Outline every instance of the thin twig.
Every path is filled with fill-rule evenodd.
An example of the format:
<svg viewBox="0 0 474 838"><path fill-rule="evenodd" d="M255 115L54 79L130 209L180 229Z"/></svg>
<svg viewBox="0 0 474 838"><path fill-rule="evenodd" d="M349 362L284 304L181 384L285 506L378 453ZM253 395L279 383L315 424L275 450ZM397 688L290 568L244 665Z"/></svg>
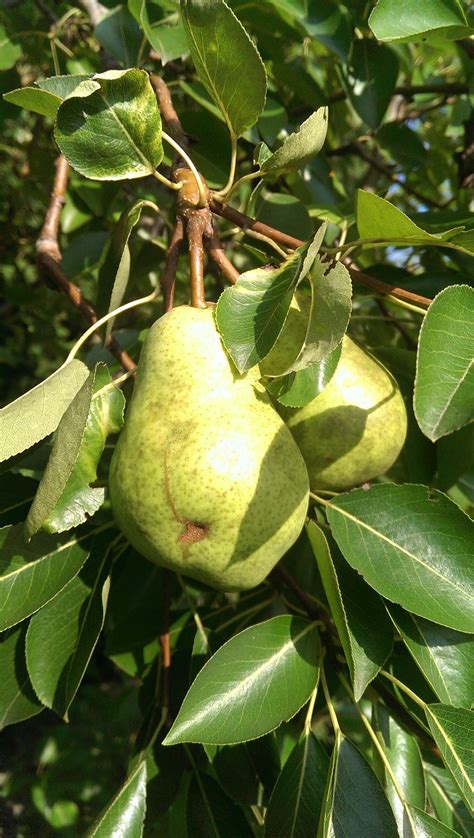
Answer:
<svg viewBox="0 0 474 838"><path fill-rule="evenodd" d="M150 81L157 97L160 112L170 134L177 143L182 147L184 151L189 152L190 145L172 101L171 95L168 86L160 76L156 74L150 74Z"/></svg>
<svg viewBox="0 0 474 838"><path fill-rule="evenodd" d="M64 293L72 303L88 320L92 324L96 322L98 316L93 306L85 300L79 287L70 281L60 264L61 256L58 240L59 223L61 211L64 205L64 197L68 183L69 165L62 155L56 160L56 172L50 201L43 226L36 244L37 261L40 271L56 288ZM125 370L134 370L136 366L132 358L120 346L111 335L105 344L121 364Z"/></svg>
<svg viewBox="0 0 474 838"><path fill-rule="evenodd" d="M212 212L230 221L238 226L245 231L249 229L265 235L284 247L295 249L303 245L304 242L279 230L271 227L248 216L236 209L213 198L211 198L209 206Z"/></svg>
<svg viewBox="0 0 474 838"><path fill-rule="evenodd" d="M229 283L235 284L239 276L239 272L230 261L226 255L218 235L214 230L212 236L207 237L205 241L206 245L206 249L209 255L219 270Z"/></svg>
<svg viewBox="0 0 474 838"><path fill-rule="evenodd" d="M461 95L469 93L469 85L461 83L438 83L414 85L401 85L394 88L392 96L400 95L409 98L419 94L427 94L431 93L449 95ZM333 103L344 100L347 96L346 91L340 90L333 94L329 98L329 103Z"/></svg>
<svg viewBox="0 0 474 838"><path fill-rule="evenodd" d="M257 221L235 209L211 198L210 205L211 211L244 229L250 228L263 233L285 247L296 248L303 246L304 241L288 235L279 230ZM431 299L414 293L374 278L352 266L348 266L349 273L354 280L382 295L389 295L393 297L427 307L432 303Z"/></svg>
<svg viewBox="0 0 474 838"><path fill-rule="evenodd" d="M176 273L180 251L183 243L184 235L183 223L180 217L178 217L176 223L168 248L163 272L161 280L161 286L163 297L163 303L164 313L173 309Z"/></svg>

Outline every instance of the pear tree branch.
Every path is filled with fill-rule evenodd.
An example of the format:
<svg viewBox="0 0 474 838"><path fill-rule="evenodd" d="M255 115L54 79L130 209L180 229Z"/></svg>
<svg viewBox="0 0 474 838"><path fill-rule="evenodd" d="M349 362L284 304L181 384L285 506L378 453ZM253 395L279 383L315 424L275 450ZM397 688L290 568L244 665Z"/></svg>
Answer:
<svg viewBox="0 0 474 838"><path fill-rule="evenodd" d="M61 266L61 253L58 240L60 214L64 205L69 173L69 166L62 154L56 160L56 170L50 202L47 210L44 223L36 243L37 262L40 271L49 283L65 294L74 306L93 324L97 321L97 314L94 308L83 296L79 287L70 281ZM136 369L135 361L125 352L111 335L105 343L126 371L132 371Z"/></svg>
<svg viewBox="0 0 474 838"><path fill-rule="evenodd" d="M239 276L239 272L228 258L223 248L219 237L216 230L214 230L212 235L206 238L205 242L207 252L215 265L230 284L235 284Z"/></svg>
<svg viewBox="0 0 474 838"><path fill-rule="evenodd" d="M164 311L167 312L173 309L176 273L180 252L183 244L184 236L184 231L182 219L179 216L176 221L176 225L168 246L164 269L161 280L161 286L163 297L163 303Z"/></svg>
<svg viewBox="0 0 474 838"><path fill-rule="evenodd" d="M210 205L211 211L238 226L244 230L249 229L263 234L284 247L295 249L303 245L304 241L296 238L256 220L234 208L211 198ZM405 301L427 307L432 303L431 299L387 283L370 276L352 266L347 266L351 277L357 282L384 296L390 296Z"/></svg>

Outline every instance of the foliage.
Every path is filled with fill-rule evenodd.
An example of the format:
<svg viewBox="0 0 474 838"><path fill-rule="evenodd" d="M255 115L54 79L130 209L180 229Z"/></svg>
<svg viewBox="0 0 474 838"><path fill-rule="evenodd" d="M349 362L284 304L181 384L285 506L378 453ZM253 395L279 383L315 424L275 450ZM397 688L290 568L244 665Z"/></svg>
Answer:
<svg viewBox="0 0 474 838"><path fill-rule="evenodd" d="M474 372L474 232L469 191L473 183L473 48L470 5L454 0L312 2L308 1L140 0L67 3L8 0L0 11L2 254L0 270L0 635L0 820L9 836L248 836L277 837L471 836L473 655ZM128 378L149 327L170 299L169 276L175 215L186 220L185 199L197 213L207 192L175 187L190 158L210 189L213 224L223 249L206 236L205 286L225 348L239 371L255 368L284 338L296 289L308 299L308 315L292 361L280 374L260 378L277 405L302 406L325 388L336 368L345 331L380 359L401 385L410 424L401 454L390 470L369 484L341 494L313 489L305 530L268 579L254 590L226 594L164 571L138 555L115 526L106 487L110 459L132 383ZM144 295L146 302L112 315L84 346L74 346L91 322ZM189 261L180 256L173 293L177 304L189 299ZM172 120L156 75L167 82L179 120ZM59 146L72 170L59 163L51 197Z"/></svg>

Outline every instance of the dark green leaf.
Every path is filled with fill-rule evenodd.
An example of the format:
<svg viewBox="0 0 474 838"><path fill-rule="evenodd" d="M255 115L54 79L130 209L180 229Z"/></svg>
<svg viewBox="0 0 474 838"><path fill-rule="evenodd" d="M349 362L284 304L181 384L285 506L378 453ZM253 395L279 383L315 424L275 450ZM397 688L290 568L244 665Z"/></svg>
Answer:
<svg viewBox="0 0 474 838"><path fill-rule="evenodd" d="M374 39L356 39L353 44L350 61L343 74L343 79L350 100L359 117L372 129L376 129L381 122L389 103L397 81L398 73L398 57L391 48L378 44Z"/></svg>
<svg viewBox="0 0 474 838"><path fill-rule="evenodd" d="M146 809L146 761L142 761L128 778L111 802L87 834L87 838L111 838L111 836L123 836L127 838L141 838L143 833L143 826Z"/></svg>
<svg viewBox="0 0 474 838"><path fill-rule="evenodd" d="M133 228L139 223L143 207L149 207L158 212L158 207L150 201L140 199L127 208L122 214L117 222L105 248L103 260L100 267L96 309L99 318L120 306L128 283L130 271L130 251L128 242ZM106 325L106 337L108 337L112 329L115 318L111 318Z"/></svg>
<svg viewBox="0 0 474 838"><path fill-rule="evenodd" d="M328 119L327 107L321 107L302 123L297 131L289 135L280 147L271 156L266 157L261 167L261 172L266 176L277 177L293 169L302 167L321 150L326 138Z"/></svg>
<svg viewBox="0 0 474 838"><path fill-rule="evenodd" d="M384 838L398 838L398 831L394 817L381 786L368 764L354 745L338 731L329 769L329 782L326 799L319 825L318 838Z"/></svg>
<svg viewBox="0 0 474 838"><path fill-rule="evenodd" d="M31 390L0 410L0 461L6 460L28 449L54 431L66 409L88 376L89 370L80 360L74 360L58 370Z"/></svg>
<svg viewBox="0 0 474 838"><path fill-rule="evenodd" d="M317 682L319 671L319 646L317 630L313 624L300 618L280 616L248 628L225 643L200 671L187 694L176 719L164 742L169 745L185 742L233 744L262 736L293 716L308 699Z"/></svg>
<svg viewBox="0 0 474 838"><path fill-rule="evenodd" d="M72 702L83 677L103 625L109 587L107 576L109 569L107 542L99 537L92 551L92 556L82 572L68 583L65 588L31 618L26 641L26 655L28 670L34 690L44 705L54 710L67 720L69 707Z"/></svg>
<svg viewBox="0 0 474 838"><path fill-rule="evenodd" d="M24 720L41 712L42 706L36 697L30 682L25 661L25 638L27 626L23 624L0 635L0 670L2 674L0 682L0 730L10 725Z"/></svg>
<svg viewBox="0 0 474 838"><path fill-rule="evenodd" d="M440 751L445 765L454 780L459 792L472 811L474 800L473 788L474 774L474 712L463 708L457 708L441 704L431 704L425 708L427 718L431 731Z"/></svg>
<svg viewBox="0 0 474 838"><path fill-rule="evenodd" d="M333 0L318 0L318 3L310 4L308 17L304 20L304 26L309 35L324 44L327 48L335 53L342 61L346 62L352 41L352 28L350 15L346 7L341 5Z"/></svg>
<svg viewBox="0 0 474 838"><path fill-rule="evenodd" d="M441 701L447 704L470 708L474 691L474 640L467 635L428 621L407 612L391 603L388 609L394 623L411 654L425 677Z"/></svg>
<svg viewBox="0 0 474 838"><path fill-rule="evenodd" d="M404 797L404 802L401 801L388 773L385 769L385 783L389 800L401 835L413 822L410 809L406 804L410 804L421 809L425 806L425 782L422 758L418 744L414 736L409 733L394 720L383 705L379 703L375 706L375 715L376 727L379 734L378 738L383 748L385 755Z"/></svg>
<svg viewBox="0 0 474 838"><path fill-rule="evenodd" d="M118 433L122 425L125 402L122 392L113 384L108 368L98 363L66 411L56 431L48 464L28 515L25 529L29 539L41 528L49 532L61 532L83 523L101 507L106 493L103 488L92 488L91 484L96 480L98 464L109 434Z"/></svg>
<svg viewBox="0 0 474 838"><path fill-rule="evenodd" d="M414 394L414 407L416 418L423 433L433 441L473 421L474 417L474 288L455 285L444 289L432 302L425 317L421 328L418 348L417 369Z"/></svg>
<svg viewBox="0 0 474 838"><path fill-rule="evenodd" d="M127 9L122 6L118 6L105 14L94 28L94 35L107 52L112 56L124 67L134 67L137 63L142 38L139 27Z"/></svg>
<svg viewBox="0 0 474 838"><path fill-rule="evenodd" d="M1 558L0 563L0 631L12 626L29 616L48 602L77 574L88 556L87 542L91 533L80 536L54 536L39 534L31 544L25 544L22 525L1 528L0 533Z"/></svg>
<svg viewBox="0 0 474 838"><path fill-rule="evenodd" d="M264 106L266 91L266 76L264 66L256 48L243 27L232 11L223 0L181 0L182 16L192 58L200 79L220 109L232 135L238 137L255 124Z"/></svg>
<svg viewBox="0 0 474 838"><path fill-rule="evenodd" d="M474 532L472 523L453 502L444 495L421 486L375 485L369 491L357 490L339 496L328 504L328 518L335 538L345 558L380 594L418 615L460 631L469 632L474 630L473 570Z"/></svg>
<svg viewBox="0 0 474 838"><path fill-rule="evenodd" d="M140 22L147 40L160 57L162 65L181 57L189 52L188 42L183 24L179 23L173 26L167 26L161 19L155 23L151 23L149 18L147 6L147 0L141 0L140 17Z"/></svg>
<svg viewBox="0 0 474 838"><path fill-rule="evenodd" d="M376 593L366 585L359 575L348 566L336 551L331 555L328 543L323 531L311 520L306 527L317 562L326 594L350 670L356 701L360 699L367 686L376 676L390 654L393 643L393 632L385 613L382 602Z"/></svg>
<svg viewBox="0 0 474 838"><path fill-rule="evenodd" d="M323 800L329 764L328 756L312 732L308 731L301 738L292 751L279 777L272 794L265 818L265 838L307 838L307 836L316 834Z"/></svg>
<svg viewBox="0 0 474 838"><path fill-rule="evenodd" d="M379 0L369 18L369 24L376 38L382 41L417 42L440 38L455 39L469 36L469 30L464 12L458 0L419 0L416 4L408 0L401 0L394 5L392 0Z"/></svg>
<svg viewBox="0 0 474 838"><path fill-rule="evenodd" d="M193 778L189 790L186 815L189 835L195 838L245 838L252 838L253 833L249 826L241 809L232 802L223 792L212 778L200 773Z"/></svg>
<svg viewBox="0 0 474 838"><path fill-rule="evenodd" d="M62 103L58 111L55 132L56 141L71 166L87 177L99 180L117 180L143 177L152 174L163 158L163 151L161 135L161 120L155 94L151 86L148 75L144 70L133 69L124 71L111 71L93 76L101 88L84 98L70 97Z"/></svg>

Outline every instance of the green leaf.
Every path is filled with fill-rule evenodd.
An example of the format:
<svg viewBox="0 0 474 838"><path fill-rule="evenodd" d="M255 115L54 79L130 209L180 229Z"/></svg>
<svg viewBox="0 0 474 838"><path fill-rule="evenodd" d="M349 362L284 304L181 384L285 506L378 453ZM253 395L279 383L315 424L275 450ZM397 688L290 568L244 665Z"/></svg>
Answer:
<svg viewBox="0 0 474 838"><path fill-rule="evenodd" d="M399 67L397 55L390 47L378 44L374 39L354 39L349 63L342 73L343 82L348 94L350 101L357 113L366 125L373 129L378 128L389 104L397 81Z"/></svg>
<svg viewBox="0 0 474 838"><path fill-rule="evenodd" d="M367 686L376 676L390 654L393 644L393 631L387 618L382 602L376 593L366 585L359 575L349 567L335 550L332 557L324 532L311 520L307 526L308 535L312 546L331 611L344 651L351 675L356 701L360 700Z"/></svg>
<svg viewBox="0 0 474 838"><path fill-rule="evenodd" d="M232 11L223 0L181 0L181 10L191 56L200 80L219 107L232 135L238 137L255 124L264 107L266 91L266 75L263 63L256 48L243 27Z"/></svg>
<svg viewBox="0 0 474 838"><path fill-rule="evenodd" d="M150 662L146 653L149 646L151 659L155 657L157 652L156 641L157 626L161 624L162 595L164 583L162 569L148 561L129 547L114 566L112 574L111 590L107 608L107 617L105 635L105 653L119 666L133 676L142 676L144 667Z"/></svg>
<svg viewBox="0 0 474 838"><path fill-rule="evenodd" d="M233 744L262 736L293 716L308 699L317 682L319 671L319 646L317 628L306 620L286 615L274 618L246 629L224 644L202 668L188 691L177 717L163 744L170 745L182 742L193 742L217 744Z"/></svg>
<svg viewBox="0 0 474 838"><path fill-rule="evenodd" d="M111 838L111 836L125 836L129 838L142 838L146 807L146 784L147 776L146 763L144 759L132 772L106 809L87 833L87 838Z"/></svg>
<svg viewBox="0 0 474 838"><path fill-rule="evenodd" d="M142 39L139 27L130 13L122 5L106 12L94 28L94 35L100 45L124 67L134 67L137 63Z"/></svg>
<svg viewBox="0 0 474 838"><path fill-rule="evenodd" d="M436 296L429 308L422 325L419 339L414 396L414 410L419 425L424 434L433 441L464 426L474 420L474 287L454 285L446 288Z"/></svg>
<svg viewBox="0 0 474 838"><path fill-rule="evenodd" d="M426 706L425 710L428 722L434 739L440 751L445 765L452 777L462 797L472 812L474 801L473 787L474 775L474 713L470 710L448 706L440 703Z"/></svg>
<svg viewBox="0 0 474 838"><path fill-rule="evenodd" d="M0 411L0 462L8 459L28 449L46 437L56 429L64 412L88 376L89 370L81 361L75 360L55 371L52 375Z"/></svg>
<svg viewBox="0 0 474 838"><path fill-rule="evenodd" d="M426 777L428 797L429 801L434 812L439 821L465 838L471 838L474 826L474 822L470 816L465 806L456 794L446 788L446 784L442 782L440 778L433 773L431 765L426 771Z"/></svg>
<svg viewBox="0 0 474 838"><path fill-rule="evenodd" d="M163 66L170 61L180 58L189 52L188 42L183 24L179 23L173 26L167 26L161 19L155 23L151 23L149 18L147 6L147 0L142 0L140 11L140 22L144 33L148 41L155 51L159 54L161 62Z"/></svg>
<svg viewBox="0 0 474 838"><path fill-rule="evenodd" d="M26 639L26 657L28 670L34 690L44 705L52 709L67 720L69 708L80 684L96 644L103 625L109 588L108 573L110 568L108 540L98 538L92 549L92 556L79 575L74 578L48 603L31 618Z"/></svg>
<svg viewBox="0 0 474 838"><path fill-rule="evenodd" d="M470 32L464 12L458 0L419 0L416 4L409 0L400 0L395 4L390 0L379 0L369 18L369 25L377 39L381 41L413 42L428 41L442 37L453 40L469 36Z"/></svg>
<svg viewBox="0 0 474 838"><path fill-rule="evenodd" d="M312 732L308 730L298 741L285 764L272 793L265 818L265 838L305 838L316 833L323 801L329 765L329 757Z"/></svg>
<svg viewBox="0 0 474 838"><path fill-rule="evenodd" d="M439 246L449 242L458 249L469 253L469 249L455 243L463 228L452 228L436 234L428 232L419 226L404 213L388 201L371 192L359 189L356 194L356 203L355 208L357 228L362 239L373 239L377 243L392 245L420 246L433 245Z"/></svg>
<svg viewBox="0 0 474 838"><path fill-rule="evenodd" d="M0 635L0 670L2 674L0 682L0 731L9 725L17 723L37 714L43 709L34 692L28 674L25 661L25 638L27 626L23 624Z"/></svg>
<svg viewBox="0 0 474 838"><path fill-rule="evenodd" d="M329 769L329 781L326 799L318 830L318 838L394 838L398 838L398 832L395 820L389 804L381 786L369 765L354 745L338 731Z"/></svg>
<svg viewBox="0 0 474 838"><path fill-rule="evenodd" d="M474 639L465 634L436 624L408 612L390 603L388 611L395 625L413 658L438 697L444 703L462 707L470 708L474 691Z"/></svg>
<svg viewBox="0 0 474 838"><path fill-rule="evenodd" d="M248 271L240 275L235 285L227 289L221 294L216 309L216 323L227 351L241 373L255 365L266 356L279 336L288 313L294 290L298 284L308 273L312 266L323 239L326 225L322 225L311 242L295 250L282 265L275 269L259 268Z"/></svg>
<svg viewBox="0 0 474 838"><path fill-rule="evenodd" d="M310 4L308 17L303 22L304 27L310 36L319 41L332 51L345 63L352 43L352 24L351 17L346 7L341 5L333 0L318 0L317 4Z"/></svg>
<svg viewBox="0 0 474 838"><path fill-rule="evenodd" d="M32 614L48 602L79 572L89 553L87 541L90 537L90 533L80 536L54 536L39 534L31 544L25 544L22 525L0 528L0 631L9 628Z"/></svg>
<svg viewBox="0 0 474 838"><path fill-rule="evenodd" d="M14 474L8 472L0 476L0 527L10 524L15 524L24 521L28 510L37 488L37 481L31 479L20 474Z"/></svg>
<svg viewBox="0 0 474 838"><path fill-rule="evenodd" d="M29 111L52 118L54 118L62 100L58 97L47 91L34 86L26 86L26 87L15 89L7 93L3 94L3 98L8 102Z"/></svg>
<svg viewBox="0 0 474 838"><path fill-rule="evenodd" d="M338 545L349 564L364 576L369 585L388 599L422 617L460 631L469 632L474 631L474 603L472 594L474 571L471 561L474 550L474 527L468 517L442 493L415 485L387 485L374 485L369 491L359 489L339 496L327 504L328 519Z"/></svg>
<svg viewBox="0 0 474 838"><path fill-rule="evenodd" d="M328 114L327 107L321 107L300 125L299 129L287 137L281 146L270 156L265 158L261 168L262 174L277 177L293 169L301 168L320 151L324 144L326 138L328 122Z"/></svg>
<svg viewBox="0 0 474 838"><path fill-rule="evenodd" d="M213 779L203 774L197 774L191 781L187 800L186 815L189 835L195 838L209 838L224 835L228 838L252 838L253 833L247 822L242 810L227 796Z"/></svg>
<svg viewBox="0 0 474 838"><path fill-rule="evenodd" d="M87 96L99 88L99 84L86 75L72 75L60 76L37 80L34 85L16 89L5 94L3 98L10 103L39 114L54 118L61 103L71 95L80 96Z"/></svg>
<svg viewBox="0 0 474 838"><path fill-rule="evenodd" d="M123 393L113 383L107 366L98 363L67 409L56 431L48 463L26 521L25 530L29 539L41 528L49 532L62 532L83 523L99 509L104 500L106 490L90 486L97 479L97 468L109 434L118 433L122 426L125 403Z"/></svg>
<svg viewBox="0 0 474 838"><path fill-rule="evenodd" d="M4 27L0 25L0 71L11 69L22 55L22 50L19 45L10 40Z"/></svg>
<svg viewBox="0 0 474 838"><path fill-rule="evenodd" d="M128 242L132 231L139 221L144 207L149 207L158 212L158 207L151 201L140 199L125 209L116 224L104 250L104 256L100 266L96 308L98 316L101 317L120 306L128 283L130 271L130 250ZM106 325L106 338L111 334L115 318L111 318Z"/></svg>
<svg viewBox="0 0 474 838"><path fill-rule="evenodd" d="M241 274L234 286L226 289L220 296L216 309L216 323L227 351L241 373L255 365L268 353L275 342L286 318L302 263L302 255L298 250L289 259L276 269L257 268Z"/></svg>
<svg viewBox="0 0 474 838"><path fill-rule="evenodd" d="M308 278L311 288L311 309L304 342L296 359L287 372L299 371L323 360L339 346L346 331L351 313L352 284L348 270L339 262L330 267L317 257Z"/></svg>
<svg viewBox="0 0 474 838"><path fill-rule="evenodd" d="M151 86L147 72L143 70L132 69L124 71L111 71L93 76L100 88L84 98L79 98L75 95L65 100L58 110L55 132L56 141L71 166L86 177L99 180L116 180L137 178L152 174L163 158L161 119L154 91Z"/></svg>
<svg viewBox="0 0 474 838"><path fill-rule="evenodd" d="M304 406L323 391L335 373L341 354L342 344L340 344L322 360L296 372L292 372L287 375L269 380L265 385L269 393L283 405L294 408Z"/></svg>
<svg viewBox="0 0 474 838"><path fill-rule="evenodd" d="M385 768L385 783L389 801L402 836L407 826L407 814L410 822L411 812L407 803L422 809L425 804L425 782L422 758L418 744L414 736L409 733L394 720L382 704L378 703L374 706L376 727L379 734L378 738L383 748L385 755L404 797L404 802L401 801L389 775Z"/></svg>
<svg viewBox="0 0 474 838"><path fill-rule="evenodd" d="M459 833L454 831L421 809L413 806L407 806L415 829L417 838L460 838Z"/></svg>

